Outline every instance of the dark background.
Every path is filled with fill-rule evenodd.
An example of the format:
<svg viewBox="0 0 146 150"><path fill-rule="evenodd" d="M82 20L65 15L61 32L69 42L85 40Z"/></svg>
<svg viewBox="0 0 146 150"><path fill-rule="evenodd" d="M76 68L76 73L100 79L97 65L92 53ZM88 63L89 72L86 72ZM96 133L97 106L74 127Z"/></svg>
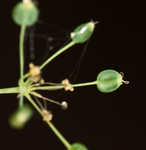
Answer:
<svg viewBox="0 0 146 150"><path fill-rule="evenodd" d="M48 107L54 114L54 118L53 122L56 126L71 143L79 141L85 144L89 150L120 150L145 149L146 137L146 126L145 119L146 113L145 106L145 74L144 35L146 13L144 3L139 1L135 2L130 0L126 1L98 1L90 0L84 1L80 0L60 1L54 0L52 1L39 1L40 15L40 20L48 24L53 24L70 31L80 24L92 20L99 20L101 23L97 25L94 34L88 44L84 59L82 61L80 70L75 82L79 82L94 81L98 73L103 70L109 68L114 69L125 74L125 79L130 81L130 84L121 86L117 91L109 94L103 94L97 91L95 87L77 88L74 93L59 91L54 93L50 92L47 96L60 101L65 100L69 101L69 109L63 112L59 107L50 105ZM1 120L0 131L0 142L4 149L66 149L56 137L52 131L46 126L36 112L32 120L27 125L25 129L21 131L16 131L10 128L7 122L9 116L17 106L17 102L16 95L0 95L0 116ZM1 2L0 8L1 20L0 30L1 38L1 46L0 65L1 69L0 78L0 88L16 86L19 75L18 46L19 27L14 24L11 18L11 10L17 1L10 1L6 0ZM73 69L85 45L77 45L72 48L70 52L67 52L59 57L44 70L44 78L49 81L59 82L68 76ZM37 53L41 52L44 53L41 47ZM49 29L45 28L47 33L49 33Z"/></svg>

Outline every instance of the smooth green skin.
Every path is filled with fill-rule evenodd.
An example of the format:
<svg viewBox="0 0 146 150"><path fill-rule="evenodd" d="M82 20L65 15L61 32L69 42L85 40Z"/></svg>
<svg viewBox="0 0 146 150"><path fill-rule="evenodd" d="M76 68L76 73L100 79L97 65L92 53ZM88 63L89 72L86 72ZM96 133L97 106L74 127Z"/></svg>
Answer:
<svg viewBox="0 0 146 150"><path fill-rule="evenodd" d="M74 43L78 44L79 43L83 43L87 41L91 36L92 35L94 30L95 24L94 22L87 22L89 23L82 24L75 29L71 34L71 38Z"/></svg>
<svg viewBox="0 0 146 150"><path fill-rule="evenodd" d="M12 12L12 17L15 23L19 25L31 26L31 25L35 24L38 19L39 13L39 11L35 5L36 4L31 3L30 5L26 7L23 2L19 2L14 8Z"/></svg>
<svg viewBox="0 0 146 150"><path fill-rule="evenodd" d="M22 106L24 107L19 107L17 111L16 111L11 115L9 119L9 123L11 127L16 129L20 129L24 128L24 127L26 124L31 118L33 113L31 107L30 106L25 104L25 105ZM24 114L25 118L22 122L21 116L23 116Z"/></svg>
<svg viewBox="0 0 146 150"><path fill-rule="evenodd" d="M121 74L114 70L108 69L109 70L105 70L99 73L99 75L97 77L97 87L99 91L104 93L108 93L112 92L116 90L121 86L122 82L122 76Z"/></svg>
<svg viewBox="0 0 146 150"><path fill-rule="evenodd" d="M75 144L72 144L70 149L67 150L88 150L86 146L82 144L78 143L73 143Z"/></svg>

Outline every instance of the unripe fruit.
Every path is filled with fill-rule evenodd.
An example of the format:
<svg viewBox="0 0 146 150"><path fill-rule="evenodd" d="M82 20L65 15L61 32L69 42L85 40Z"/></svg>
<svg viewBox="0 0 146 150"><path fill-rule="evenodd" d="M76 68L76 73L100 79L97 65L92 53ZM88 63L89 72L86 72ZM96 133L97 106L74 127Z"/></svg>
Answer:
<svg viewBox="0 0 146 150"><path fill-rule="evenodd" d="M29 105L25 105L21 107L12 114L9 119L9 123L12 128L18 129L22 129L30 119L31 118L33 113L32 110Z"/></svg>
<svg viewBox="0 0 146 150"><path fill-rule="evenodd" d="M20 2L17 4L16 5L13 10L12 15L12 17L15 23L19 25L23 25L30 26L34 24L35 24L38 19L39 14L39 10L38 9L33 2L30 1L32 0L27 0L29 1Z"/></svg>
<svg viewBox="0 0 146 150"><path fill-rule="evenodd" d="M75 29L71 34L71 38L72 40L75 44L82 43L86 42L91 36L93 33L95 26L96 23L97 25L97 22L94 22L92 21L84 24L82 24Z"/></svg>
<svg viewBox="0 0 146 150"><path fill-rule="evenodd" d="M120 73L116 71L111 69L106 69L108 70L105 70L99 73L97 77L97 87L99 91L104 93L108 93L112 92L116 90L121 86L123 82L127 82L128 83L127 81L123 81L122 77L123 79L123 77Z"/></svg>
<svg viewBox="0 0 146 150"><path fill-rule="evenodd" d="M82 144L78 143L74 143L70 146L72 147L68 150L88 150L86 146Z"/></svg>

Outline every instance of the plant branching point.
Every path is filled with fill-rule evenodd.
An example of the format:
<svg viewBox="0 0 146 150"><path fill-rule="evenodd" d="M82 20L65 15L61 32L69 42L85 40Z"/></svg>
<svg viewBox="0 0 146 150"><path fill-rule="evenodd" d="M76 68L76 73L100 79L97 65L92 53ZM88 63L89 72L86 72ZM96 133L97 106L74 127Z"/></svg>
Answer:
<svg viewBox="0 0 146 150"><path fill-rule="evenodd" d="M27 103L22 99L24 98L29 101L42 117L42 120L48 124L48 125L68 150L87 150L86 146L80 143L76 143L70 144L56 128L51 121L53 117L52 113L35 102L32 98L33 95L37 98L54 103L61 106L65 110L68 106L67 102L63 101L62 103L52 100L41 95L38 91L45 90L45 91L54 90L59 90L64 89L65 91L69 91L74 92L75 88L85 86L95 85L99 91L104 93L108 93L112 92L116 90L124 83L128 84L130 82L122 80L124 75L114 70L109 69L102 71L97 75L97 79L95 81L84 83L75 84L71 84L68 79L63 80L62 82L58 83L45 82L45 81L41 76L43 68L45 67L53 60L58 56L69 49L71 47L77 44L81 44L86 42L92 35L94 31L95 26L98 22L91 21L80 25L70 34L71 42L66 45L51 56L45 62L39 66L33 65L35 64L30 63L29 67L30 69L25 75L24 72L24 38L27 27L32 25L36 23L38 19L39 15L39 11L35 4L30 0L24 0L20 2L13 8L12 17L15 23L20 26L19 47L19 54L20 74L20 78L18 81L18 86L9 88L0 89L0 94L17 94L20 99L19 104L17 111L13 113L9 119L9 124L10 122L11 127L18 129L22 129L32 116L32 111L29 105L23 102Z"/></svg>

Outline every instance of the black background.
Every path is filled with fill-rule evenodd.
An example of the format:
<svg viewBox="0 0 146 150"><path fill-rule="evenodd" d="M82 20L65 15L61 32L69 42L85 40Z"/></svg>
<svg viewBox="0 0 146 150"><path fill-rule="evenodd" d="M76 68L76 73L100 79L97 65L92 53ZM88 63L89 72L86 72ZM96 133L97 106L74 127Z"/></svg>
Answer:
<svg viewBox="0 0 146 150"><path fill-rule="evenodd" d="M47 95L57 100L67 100L69 103L69 109L63 112L59 107L55 106L48 108L52 110L54 114L54 118L53 122L56 126L70 142L82 142L91 150L120 150L145 149L146 137L146 129L145 118L146 114L145 105L145 74L144 35L146 12L145 13L144 3L139 1L135 2L130 0L126 1L98 1L90 0L85 1L77 0L68 1L62 0L60 1L54 0L52 1L39 1L40 15L40 21L50 24L55 24L64 28L71 30L82 23L92 20L99 20L101 23L97 25L94 34L89 42L85 56L82 62L80 70L76 82L94 81L98 73L103 70L109 68L124 72L125 78L130 81L130 85L124 85L119 89L117 91L110 94L103 94L97 91L95 87L77 88L74 93L59 91L54 93L52 92ZM4 149L66 149L56 137L52 131L43 123L37 112L24 130L20 131L12 130L7 123L8 117L17 106L17 102L16 95L0 95L0 116L1 120L0 129L0 142ZM11 15L11 10L17 1L10 1L6 0L1 2L1 7L0 11L1 17L1 26L0 30L1 44L0 65L1 69L0 78L0 88L16 86L19 76L18 45L19 27L12 22ZM67 52L59 57L56 61L50 64L43 74L45 79L49 81L60 81L65 78L72 69L76 62L76 61L84 47L84 45L78 45L73 47L71 53Z"/></svg>

